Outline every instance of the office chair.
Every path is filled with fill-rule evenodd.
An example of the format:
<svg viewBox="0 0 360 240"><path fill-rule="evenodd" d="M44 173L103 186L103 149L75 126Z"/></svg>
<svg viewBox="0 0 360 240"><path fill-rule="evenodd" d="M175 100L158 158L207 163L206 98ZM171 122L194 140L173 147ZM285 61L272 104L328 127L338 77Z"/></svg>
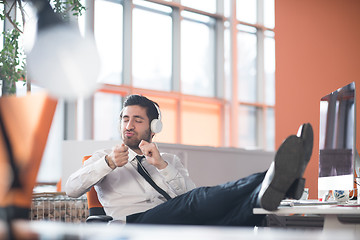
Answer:
<svg viewBox="0 0 360 240"><path fill-rule="evenodd" d="M110 216L106 215L106 214L100 202L99 202L97 193L94 188L93 186L90 191L86 193L87 197L88 206L89 212L89 216L86 220L87 223L96 222L105 222L105 223L110 221L114 219ZM87 159L91 157L92 156L84 156L82 162L84 163Z"/></svg>

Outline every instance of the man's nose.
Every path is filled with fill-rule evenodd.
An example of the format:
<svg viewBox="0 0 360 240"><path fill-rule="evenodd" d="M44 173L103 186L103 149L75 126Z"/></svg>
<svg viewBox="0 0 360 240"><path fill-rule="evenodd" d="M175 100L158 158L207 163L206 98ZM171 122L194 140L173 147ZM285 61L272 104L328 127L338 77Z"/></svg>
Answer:
<svg viewBox="0 0 360 240"><path fill-rule="evenodd" d="M126 123L126 128L127 130L131 130L135 128L134 127L133 120L129 120L127 124Z"/></svg>

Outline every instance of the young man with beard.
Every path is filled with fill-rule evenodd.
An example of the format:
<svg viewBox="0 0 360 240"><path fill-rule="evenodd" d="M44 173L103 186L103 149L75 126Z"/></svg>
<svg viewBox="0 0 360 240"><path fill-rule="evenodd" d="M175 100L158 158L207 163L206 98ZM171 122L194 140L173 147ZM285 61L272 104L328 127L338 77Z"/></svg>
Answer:
<svg viewBox="0 0 360 240"><path fill-rule="evenodd" d="M66 184L66 193L72 197L78 197L87 192L94 186L106 213L114 219L129 223L154 224L218 225L236 226L255 226L261 222L263 215L254 215L252 211L254 207L262 207L268 210L276 210L282 199L286 197L299 199L303 191L304 183L303 174L312 152L313 138L312 128L310 124L304 124L299 131L299 136L291 135L285 140L276 153L275 159L267 172L257 173L235 181L212 187L204 187L196 188L176 154L160 153L152 139L161 129L161 114L157 104L144 96L136 95L131 95L126 100L120 115L120 129L123 143L112 148L95 152L85 163L83 167L71 175ZM148 182L147 177L152 179L156 186Z"/></svg>

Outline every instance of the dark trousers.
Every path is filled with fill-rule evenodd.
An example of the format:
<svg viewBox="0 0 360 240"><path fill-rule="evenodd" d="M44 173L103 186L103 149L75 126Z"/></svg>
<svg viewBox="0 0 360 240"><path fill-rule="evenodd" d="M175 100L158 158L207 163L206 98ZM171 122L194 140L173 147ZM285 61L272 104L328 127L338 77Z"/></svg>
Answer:
<svg viewBox="0 0 360 240"><path fill-rule="evenodd" d="M174 198L147 211L127 216L127 223L152 224L171 224L194 225L208 225L231 226L254 226L260 224L265 215L253 215L253 209L256 205L257 197L266 172L254 174L236 181L230 182L224 184L211 187L203 187L197 188Z"/></svg>

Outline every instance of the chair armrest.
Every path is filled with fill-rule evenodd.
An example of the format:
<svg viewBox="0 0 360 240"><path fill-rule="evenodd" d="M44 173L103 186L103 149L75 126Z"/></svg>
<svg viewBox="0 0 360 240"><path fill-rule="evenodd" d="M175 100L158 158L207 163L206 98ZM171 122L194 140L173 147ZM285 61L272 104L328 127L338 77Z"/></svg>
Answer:
<svg viewBox="0 0 360 240"><path fill-rule="evenodd" d="M91 215L93 216L90 216L86 219L86 223L90 223L97 222L97 223L102 222L106 223L114 219L110 216L104 215Z"/></svg>

